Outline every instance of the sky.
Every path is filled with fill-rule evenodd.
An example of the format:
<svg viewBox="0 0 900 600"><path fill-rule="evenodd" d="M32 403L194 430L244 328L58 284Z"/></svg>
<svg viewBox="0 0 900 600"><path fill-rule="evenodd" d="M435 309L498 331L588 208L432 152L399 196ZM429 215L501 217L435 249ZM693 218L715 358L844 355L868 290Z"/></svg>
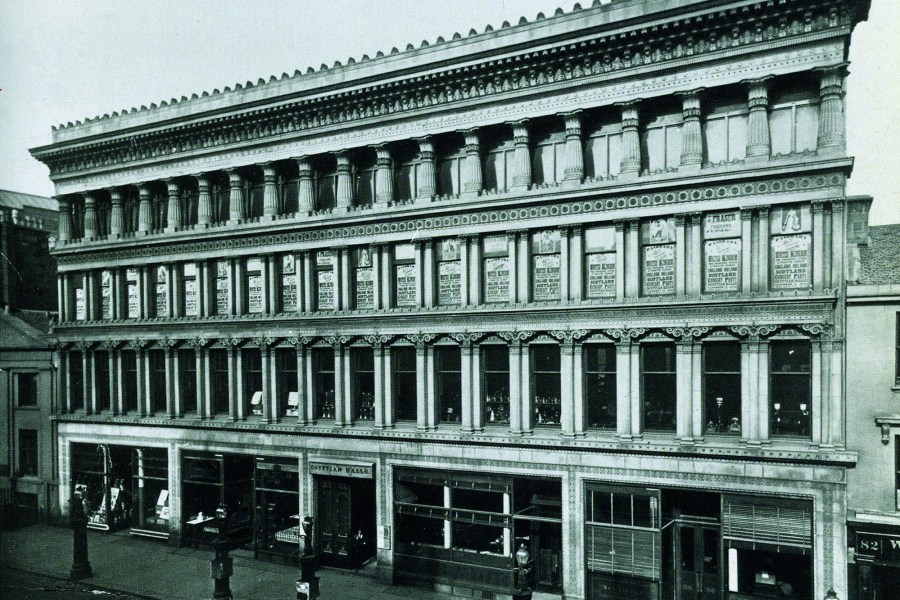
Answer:
<svg viewBox="0 0 900 600"><path fill-rule="evenodd" d="M54 195L47 168L30 156L27 149L51 143L51 126L245 82L335 62L413 44L417 48L423 39L432 43L439 35L449 40L454 32L483 31L488 23L497 29L505 19L514 25L522 15L530 21L541 11L550 17L559 5L568 13L574 0L193 0L0 0L0 188L43 195ZM873 0L869 20L857 26L851 46L847 104L848 153L857 159L847 193L873 195L872 224L900 223L900 0Z"/></svg>

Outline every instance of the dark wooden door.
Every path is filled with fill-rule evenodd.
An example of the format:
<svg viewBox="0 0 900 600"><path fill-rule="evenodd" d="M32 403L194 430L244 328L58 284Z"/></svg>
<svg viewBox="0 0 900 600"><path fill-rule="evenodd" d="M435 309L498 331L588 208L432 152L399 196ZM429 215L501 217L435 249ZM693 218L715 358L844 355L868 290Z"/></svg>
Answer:
<svg viewBox="0 0 900 600"><path fill-rule="evenodd" d="M678 524L676 532L675 541L676 591L678 600L721 600L722 596L720 575L721 569L720 534L718 528L691 524Z"/></svg>
<svg viewBox="0 0 900 600"><path fill-rule="evenodd" d="M350 566L349 543L351 520L351 488L348 480L336 478L318 478L318 489L317 512L319 519L319 547L323 563L338 566Z"/></svg>

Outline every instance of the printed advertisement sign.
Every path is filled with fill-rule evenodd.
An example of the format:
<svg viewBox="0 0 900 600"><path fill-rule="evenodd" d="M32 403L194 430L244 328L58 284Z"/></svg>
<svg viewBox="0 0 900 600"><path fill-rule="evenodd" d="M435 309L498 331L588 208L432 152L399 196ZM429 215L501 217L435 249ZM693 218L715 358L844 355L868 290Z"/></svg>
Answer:
<svg viewBox="0 0 900 600"><path fill-rule="evenodd" d="M334 285L334 272L331 270L321 270L317 272L318 310L333 310L335 294Z"/></svg>
<svg viewBox="0 0 900 600"><path fill-rule="evenodd" d="M374 296L373 273L372 268L358 268L356 271L356 308L361 309L370 309L374 308Z"/></svg>
<svg viewBox="0 0 900 600"><path fill-rule="evenodd" d="M489 303L498 302L509 302L509 259L506 257L499 258L489 258L484 261L485 269L485 301Z"/></svg>
<svg viewBox="0 0 900 600"><path fill-rule="evenodd" d="M460 268L460 262L456 259L439 263L439 288L438 297L440 305L457 304L460 302L461 285Z"/></svg>
<svg viewBox="0 0 900 600"><path fill-rule="evenodd" d="M704 227L704 238L709 239L735 237L740 237L741 233L741 223L739 211L706 214L703 221Z"/></svg>
<svg viewBox="0 0 900 600"><path fill-rule="evenodd" d="M705 269L704 290L708 292L727 291L737 291L739 284L739 275L741 248L741 239L720 239L705 242Z"/></svg>
<svg viewBox="0 0 900 600"><path fill-rule="evenodd" d="M811 284L811 236L806 234L786 236L776 236L771 239L771 280L773 289L787 289L808 288Z"/></svg>
<svg viewBox="0 0 900 600"><path fill-rule="evenodd" d="M607 252L603 253L596 253L587 255L587 294L589 298L615 297L616 276L615 269L616 254L612 252Z"/></svg>
<svg viewBox="0 0 900 600"><path fill-rule="evenodd" d="M533 297L535 301L560 300L560 254L534 255L533 288Z"/></svg>
<svg viewBox="0 0 900 600"><path fill-rule="evenodd" d="M416 277L415 266L410 264L396 265L396 305L402 307L407 307L416 306Z"/></svg>
<svg viewBox="0 0 900 600"><path fill-rule="evenodd" d="M644 248L643 280L643 294L648 295L660 295L673 294L675 290L675 268L674 259L675 249L673 243L668 245L650 246Z"/></svg>

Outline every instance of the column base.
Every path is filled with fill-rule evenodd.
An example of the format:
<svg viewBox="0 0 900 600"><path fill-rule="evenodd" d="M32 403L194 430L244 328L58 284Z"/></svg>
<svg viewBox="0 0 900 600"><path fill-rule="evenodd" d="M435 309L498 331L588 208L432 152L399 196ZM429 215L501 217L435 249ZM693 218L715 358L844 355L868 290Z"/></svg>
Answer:
<svg viewBox="0 0 900 600"><path fill-rule="evenodd" d="M618 178L627 180L634 179L638 178L640 171L638 170L632 170L624 171L624 170L619 173Z"/></svg>
<svg viewBox="0 0 900 600"><path fill-rule="evenodd" d="M264 215L260 217L260 222L263 223L267 223L272 222L276 220L276 215L272 214L270 215Z"/></svg>
<svg viewBox="0 0 900 600"><path fill-rule="evenodd" d="M683 163L680 165L678 170L681 172L695 172L701 170L701 162L697 162Z"/></svg>
<svg viewBox="0 0 900 600"><path fill-rule="evenodd" d="M481 194L481 190L477 190L475 191L463 191L460 195L461 198L464 198L469 199L477 197Z"/></svg>
<svg viewBox="0 0 900 600"><path fill-rule="evenodd" d="M748 154L744 159L745 163L765 163L770 161L770 156L768 150L763 154L752 155Z"/></svg>
<svg viewBox="0 0 900 600"><path fill-rule="evenodd" d="M376 202L372 204L371 208L374 210L385 210L389 207L389 203L386 201L382 202Z"/></svg>
<svg viewBox="0 0 900 600"><path fill-rule="evenodd" d="M427 204L432 202L433 200L433 196L419 196L421 197L416 197L414 201L415 204Z"/></svg>
<svg viewBox="0 0 900 600"><path fill-rule="evenodd" d="M508 190L510 192L524 192L529 190L530 189L530 185L525 184L527 185L515 185L511 186Z"/></svg>

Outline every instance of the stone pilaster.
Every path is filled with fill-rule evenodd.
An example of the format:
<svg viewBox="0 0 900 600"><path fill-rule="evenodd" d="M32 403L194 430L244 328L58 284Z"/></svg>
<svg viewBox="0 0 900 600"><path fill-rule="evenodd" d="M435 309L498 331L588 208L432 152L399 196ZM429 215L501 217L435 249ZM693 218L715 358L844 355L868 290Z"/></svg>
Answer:
<svg viewBox="0 0 900 600"><path fill-rule="evenodd" d="M679 214L675 216L675 228L676 242L675 253L676 257L675 264L675 287L676 297L683 298L686 292L685 285L685 274L687 271L686 246L686 215Z"/></svg>
<svg viewBox="0 0 900 600"><path fill-rule="evenodd" d="M277 174L276 169L273 163L265 163L262 165L263 179L263 217L271 218L278 214L277 191L276 185L277 181Z"/></svg>
<svg viewBox="0 0 900 600"><path fill-rule="evenodd" d="M209 226L213 220L212 217L212 206L210 192L210 185L208 177L203 174L196 176L198 187L198 226L203 227Z"/></svg>
<svg viewBox="0 0 900 600"><path fill-rule="evenodd" d="M97 237L97 220L96 201L90 194L85 194L83 197L85 206L84 219L84 238L89 240Z"/></svg>
<svg viewBox="0 0 900 600"><path fill-rule="evenodd" d="M676 436L684 443L689 443L693 441L692 401L692 387L693 379L692 375L693 339L689 336L684 336L676 342L676 373L677 377L676 396Z"/></svg>
<svg viewBox="0 0 900 600"><path fill-rule="evenodd" d="M626 250L626 243L625 228L627 221L619 219L614 222L616 255L615 256L615 298L616 302L621 302L624 300L626 291L626 268L625 264Z"/></svg>
<svg viewBox="0 0 900 600"><path fill-rule="evenodd" d="M766 160L770 155L771 148L768 118L768 89L772 76L750 80L745 82L748 87L748 107L749 111L747 129L747 141L746 158L753 160Z"/></svg>
<svg viewBox="0 0 900 600"><path fill-rule="evenodd" d="M639 121L638 100L617 104L622 110L622 153L620 173L621 177L638 177L641 167L641 156L639 135L638 131Z"/></svg>
<svg viewBox="0 0 900 600"><path fill-rule="evenodd" d="M244 204L243 183L243 177L237 169L228 170L230 192L229 197L229 221L234 222L238 221L244 218L245 214Z"/></svg>
<svg viewBox="0 0 900 600"><path fill-rule="evenodd" d="M825 247L824 210L824 202L820 201L815 201L811 203L812 226L812 284L814 291L821 292L824 286Z"/></svg>
<svg viewBox="0 0 900 600"><path fill-rule="evenodd" d="M616 392L617 436L622 439L632 439L631 392L631 381L632 349L634 345L630 337L622 337L616 344Z"/></svg>
<svg viewBox="0 0 900 600"><path fill-rule="evenodd" d="M639 233L640 223L638 219L630 219L628 222L628 228L626 244L625 263L625 296L630 299L637 298L640 292L640 276L641 272L640 265L640 246Z"/></svg>
<svg viewBox="0 0 900 600"><path fill-rule="evenodd" d="M525 191L532 185L532 172L529 145L528 120L521 120L512 123L514 146L513 166L511 184L511 190Z"/></svg>
<svg viewBox="0 0 900 600"><path fill-rule="evenodd" d="M435 158L434 147L430 137L418 138L420 149L420 161L417 181L416 202L428 202L436 195L436 181Z"/></svg>
<svg viewBox="0 0 900 600"><path fill-rule="evenodd" d="M337 166L336 211L347 211L353 206L354 198L352 180L352 167L349 155L346 151L339 151L336 155Z"/></svg>
<svg viewBox="0 0 900 600"><path fill-rule="evenodd" d="M393 177L393 164L389 149L386 144L376 145L376 169L375 192L375 204L382 207L386 206L394 200Z"/></svg>
<svg viewBox="0 0 900 600"><path fill-rule="evenodd" d="M679 94L682 101L682 114L683 118L682 135L682 145L680 163L682 169L700 169L703 155L702 136L700 120L701 114L701 88Z"/></svg>
<svg viewBox="0 0 900 600"><path fill-rule="evenodd" d="M67 200L61 197L57 197L59 207L58 238L61 241L69 241L71 238L72 221L71 216L71 203Z"/></svg>
<svg viewBox="0 0 900 600"><path fill-rule="evenodd" d="M151 229L152 225L150 199L150 189L145 185L141 185L139 188L139 204L138 227L138 233L147 234Z"/></svg>
<svg viewBox="0 0 900 600"><path fill-rule="evenodd" d="M845 146L844 99L843 81L846 74L846 63L835 66L819 69L820 78L820 95L818 145L819 152L826 151L841 152Z"/></svg>
<svg viewBox="0 0 900 600"><path fill-rule="evenodd" d="M565 124L565 146L563 178L564 182L573 184L580 183L584 176L584 162L581 133L582 134L580 119L581 111L573 111L563 115Z"/></svg>
<svg viewBox="0 0 900 600"><path fill-rule="evenodd" d="M111 204L110 227L110 237L120 237L124 231L124 218L121 192L117 189L112 189L110 192Z"/></svg>
<svg viewBox="0 0 900 600"><path fill-rule="evenodd" d="M169 231L173 231L182 225L182 216L181 205L179 196L180 188L179 184L173 179L166 180L168 198L167 207L167 225L165 229Z"/></svg>
<svg viewBox="0 0 900 600"><path fill-rule="evenodd" d="M477 129L472 129L464 131L465 145L465 151L466 155L465 160L464 179L462 183L462 193L465 195L477 195L482 191L483 187L482 168L480 152L480 144Z"/></svg>
<svg viewBox="0 0 900 600"><path fill-rule="evenodd" d="M298 186L298 214L304 215L314 210L315 204L315 192L313 182L313 171L308 158L304 156L293 159L297 162L299 175Z"/></svg>

